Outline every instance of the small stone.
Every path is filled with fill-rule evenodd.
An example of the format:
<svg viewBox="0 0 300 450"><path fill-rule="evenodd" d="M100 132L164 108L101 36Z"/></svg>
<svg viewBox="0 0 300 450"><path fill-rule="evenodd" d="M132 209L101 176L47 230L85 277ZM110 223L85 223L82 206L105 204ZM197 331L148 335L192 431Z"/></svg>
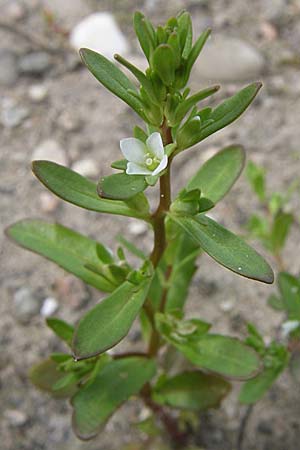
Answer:
<svg viewBox="0 0 300 450"><path fill-rule="evenodd" d="M232 300L228 300L226 301L222 301L219 306L221 310L221 311L225 312L229 312L234 308L235 302Z"/></svg>
<svg viewBox="0 0 300 450"><path fill-rule="evenodd" d="M148 227L147 226L145 223L136 221L134 221L130 223L128 229L131 234L135 236L140 236L147 232Z"/></svg>
<svg viewBox="0 0 300 450"><path fill-rule="evenodd" d="M50 316L56 312L58 308L58 303L56 299L52 297L49 297L45 299L41 308L40 311L41 316L45 317L49 317Z"/></svg>
<svg viewBox="0 0 300 450"><path fill-rule="evenodd" d="M265 22L262 22L260 28L262 36L268 41L274 41L278 36L278 32L275 26L271 23L267 21L263 21Z"/></svg>
<svg viewBox="0 0 300 450"><path fill-rule="evenodd" d="M263 13L265 18L270 21L277 24L281 21L283 17L285 17L287 9L286 6L286 0L264 0L264 4Z"/></svg>
<svg viewBox="0 0 300 450"><path fill-rule="evenodd" d="M29 98L34 102L37 103L39 103L43 101L47 98L48 92L48 91L47 87L43 84L41 84L31 85L28 91Z"/></svg>
<svg viewBox="0 0 300 450"><path fill-rule="evenodd" d="M19 69L20 73L27 75L31 75L40 76L44 74L51 66L51 59L48 53L40 51L38 52L33 52L28 54L21 57L19 61Z"/></svg>
<svg viewBox="0 0 300 450"><path fill-rule="evenodd" d="M5 419L10 423L8 424L14 427L21 427L25 425L28 420L28 419L25 413L21 411L13 409L9 409L4 411L4 415Z"/></svg>
<svg viewBox="0 0 300 450"><path fill-rule="evenodd" d="M0 49L0 85L7 86L13 86L16 82L18 78L18 71L16 55L7 49Z"/></svg>
<svg viewBox="0 0 300 450"><path fill-rule="evenodd" d="M18 105L11 99L7 98L2 101L2 109L1 113L0 120L3 126L7 128L13 128L17 127L23 123L25 119L29 116L29 110L26 108Z"/></svg>
<svg viewBox="0 0 300 450"><path fill-rule="evenodd" d="M235 38L229 38L222 36L218 36L211 39L204 48L198 61L195 66L198 76L203 79L216 80L227 82L251 80L260 74L264 67L264 58L256 49L246 42Z"/></svg>
<svg viewBox="0 0 300 450"><path fill-rule="evenodd" d="M62 165L67 165L67 158L64 150L57 141L51 139L47 139L49 140L42 141L38 146L32 153L32 160L47 160L55 162Z"/></svg>
<svg viewBox="0 0 300 450"><path fill-rule="evenodd" d="M40 307L40 301L36 298L31 289L26 287L22 287L14 293L14 313L17 320L21 323L25 324L29 322L31 318L35 316L38 312Z"/></svg>
<svg viewBox="0 0 300 450"><path fill-rule="evenodd" d="M59 204L59 200L53 195L47 192L42 192L39 197L41 210L46 213L50 213L54 212L57 208Z"/></svg>
<svg viewBox="0 0 300 450"><path fill-rule="evenodd" d="M22 4L18 1L11 0L4 6L4 10L2 10L2 12L3 16L7 18L7 20L14 21L18 21L24 18L25 14L25 8L23 4Z"/></svg>
<svg viewBox="0 0 300 450"><path fill-rule="evenodd" d="M71 114L67 111L65 111L59 116L58 121L58 123L62 129L66 130L67 131L76 131L80 129L81 125L80 119L76 117Z"/></svg>
<svg viewBox="0 0 300 450"><path fill-rule="evenodd" d="M112 59L115 53L125 54L128 53L129 46L125 37L119 28L112 14L105 12L101 13L94 13L86 17L74 27L70 35L70 45L77 50L83 47L91 49L102 54L107 57Z"/></svg>
<svg viewBox="0 0 300 450"><path fill-rule="evenodd" d="M72 170L73 170L83 176L95 178L99 176L99 171L97 163L94 160L90 159L83 159L75 162L72 166Z"/></svg>

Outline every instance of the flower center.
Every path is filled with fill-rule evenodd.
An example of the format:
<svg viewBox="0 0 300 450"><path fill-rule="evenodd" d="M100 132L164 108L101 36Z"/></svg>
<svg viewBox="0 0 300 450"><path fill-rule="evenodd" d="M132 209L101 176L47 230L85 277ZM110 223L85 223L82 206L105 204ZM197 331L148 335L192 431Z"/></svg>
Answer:
<svg viewBox="0 0 300 450"><path fill-rule="evenodd" d="M152 171L156 169L160 162L156 157L149 152L145 155L145 165L146 165L148 169Z"/></svg>

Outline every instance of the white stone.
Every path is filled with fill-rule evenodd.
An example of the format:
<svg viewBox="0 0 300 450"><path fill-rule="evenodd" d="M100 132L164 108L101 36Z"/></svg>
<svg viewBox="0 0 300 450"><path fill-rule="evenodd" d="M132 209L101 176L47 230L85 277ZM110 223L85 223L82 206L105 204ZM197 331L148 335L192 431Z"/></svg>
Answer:
<svg viewBox="0 0 300 450"><path fill-rule="evenodd" d="M21 411L13 409L12 409L5 410L4 415L4 416L11 426L16 427L20 427L24 425L27 421L28 420L26 414Z"/></svg>
<svg viewBox="0 0 300 450"><path fill-rule="evenodd" d="M48 317L52 315L58 308L58 303L56 299L51 297L49 297L45 299L41 308L40 311L41 316L46 317Z"/></svg>
<svg viewBox="0 0 300 450"><path fill-rule="evenodd" d="M119 28L112 14L104 12L102 13L94 13L86 17L74 27L70 35L70 43L73 48L77 50L81 48L88 48L100 53L107 57L112 59L115 53L119 53L124 54L128 53L129 47L125 37Z"/></svg>
<svg viewBox="0 0 300 450"><path fill-rule="evenodd" d="M90 159L83 159L75 162L72 166L72 170L73 170L83 176L88 177L96 177L99 175L99 171L97 165L97 164L94 160Z"/></svg>
<svg viewBox="0 0 300 450"><path fill-rule="evenodd" d="M14 314L17 320L21 323L25 324L29 322L31 318L35 316L38 312L40 307L40 301L36 297L31 289L27 287L22 287L14 293Z"/></svg>
<svg viewBox="0 0 300 450"><path fill-rule="evenodd" d="M209 40L202 51L195 65L195 71L200 78L212 81L223 81L227 82L251 80L255 79L263 70L265 61L262 55L256 49L246 42L235 38L229 38L222 36L217 36Z"/></svg>
<svg viewBox="0 0 300 450"><path fill-rule="evenodd" d="M48 90L46 86L43 84L36 84L29 87L28 92L29 98L33 101L37 103L41 102L46 99L48 94Z"/></svg>
<svg viewBox="0 0 300 450"><path fill-rule="evenodd" d="M130 223L128 229L131 234L135 236L139 236L144 234L147 230L148 229L146 224L140 221L141 222L135 221L134 221Z"/></svg>
<svg viewBox="0 0 300 450"><path fill-rule="evenodd" d="M67 165L67 158L65 154L64 150L57 141L51 139L47 139L49 140L42 141L33 152L32 156L32 160L46 160L55 162L62 165Z"/></svg>
<svg viewBox="0 0 300 450"><path fill-rule="evenodd" d="M234 308L235 304L236 303L232 300L226 300L228 301L223 301L220 303L220 307L221 311L225 312L229 312Z"/></svg>

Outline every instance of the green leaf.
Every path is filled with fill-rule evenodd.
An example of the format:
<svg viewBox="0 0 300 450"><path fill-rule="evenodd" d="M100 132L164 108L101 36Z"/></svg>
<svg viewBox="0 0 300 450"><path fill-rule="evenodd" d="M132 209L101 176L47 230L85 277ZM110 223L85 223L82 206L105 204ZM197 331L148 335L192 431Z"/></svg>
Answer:
<svg viewBox="0 0 300 450"><path fill-rule="evenodd" d="M174 123L177 124L182 120L191 108L201 101L217 92L220 88L220 86L216 85L202 90L184 100L184 101L180 103L176 110L175 114Z"/></svg>
<svg viewBox="0 0 300 450"><path fill-rule="evenodd" d="M186 187L187 190L200 189L202 196L210 200L215 204L222 199L235 183L243 169L245 161L245 152L242 146L228 146L215 155L204 163L196 174L192 178L189 182Z"/></svg>
<svg viewBox="0 0 300 450"><path fill-rule="evenodd" d="M246 382L243 386L240 392L239 399L240 402L246 404L251 404L255 403L263 397L267 391L268 391L279 376L287 366L289 359L289 355L284 346L274 343L272 343L268 350L265 359L265 367L263 371L254 378Z"/></svg>
<svg viewBox="0 0 300 450"><path fill-rule="evenodd" d="M123 171L126 171L127 167L127 165L128 161L126 159L122 159L120 160L114 161L111 165L112 168Z"/></svg>
<svg viewBox="0 0 300 450"><path fill-rule="evenodd" d="M300 281L295 277L290 274L285 272L280 272L277 280L279 288L286 310L288 314L288 320L300 320Z"/></svg>
<svg viewBox="0 0 300 450"><path fill-rule="evenodd" d="M64 378L66 374L58 369L59 364L50 359L47 359L36 365L32 367L29 373L29 377L31 382L39 389L47 392L53 396L57 398L66 398L70 397L77 391L77 387L73 385L71 387L70 385L57 390L53 389L54 385Z"/></svg>
<svg viewBox="0 0 300 450"><path fill-rule="evenodd" d="M42 221L28 219L16 223L10 226L6 232L8 236L21 246L45 257L54 262L67 271L75 275L87 283L102 291L111 292L115 287L115 285L100 275L97 275L84 267L89 264L100 268L102 265L97 253L97 242L59 224L53 224Z"/></svg>
<svg viewBox="0 0 300 450"><path fill-rule="evenodd" d="M190 15L188 12L185 11L177 17L178 26L178 30L180 43L182 50L182 59L187 60L189 55L192 48L192 42L193 36L192 23Z"/></svg>
<svg viewBox="0 0 300 450"><path fill-rule="evenodd" d="M267 283L272 283L274 279L273 271L266 261L252 248L237 236L208 217L201 214L194 216L182 216L170 214L171 219L175 222L199 244L201 248L220 264L226 267L239 275Z"/></svg>
<svg viewBox="0 0 300 450"><path fill-rule="evenodd" d="M127 335L134 321L146 298L151 280L147 279L138 286L130 282L126 281L108 297L103 300L88 312L80 321L75 331L73 341L73 350L75 357L79 360L91 357L104 352L115 345Z"/></svg>
<svg viewBox="0 0 300 450"><path fill-rule="evenodd" d="M252 377L260 370L260 361L257 355L251 348L246 346L242 342L235 338L213 334L205 334L198 339L192 342L180 343L173 340L173 344L190 362L199 367L227 377L238 379L247 379Z"/></svg>
<svg viewBox="0 0 300 450"><path fill-rule="evenodd" d="M180 235L176 237L171 245L175 246L172 256L172 270L168 282L169 287L167 295L166 306L166 311L169 311L173 309L182 309L189 291L191 280L197 269L196 260L200 252L200 250L193 240L185 233L180 233Z"/></svg>
<svg viewBox="0 0 300 450"><path fill-rule="evenodd" d="M126 103L139 115L145 120L145 115L143 111L143 105L142 101L138 99L138 94L134 85L123 72L118 69L114 64L102 55L90 49L83 48L79 51L83 62L100 83L110 91ZM135 91L137 95L134 95Z"/></svg>
<svg viewBox="0 0 300 450"><path fill-rule="evenodd" d="M198 127L195 126L192 131L186 130L186 133L177 133L177 142L179 150L183 150L194 145L214 133L230 124L240 116L252 102L262 85L261 83L254 83L249 85L219 105L211 112L208 123L202 125L202 122L198 121Z"/></svg>
<svg viewBox="0 0 300 450"><path fill-rule="evenodd" d="M153 69L159 76L165 85L169 86L172 85L175 79L175 58L173 50L170 45L162 44L157 47L153 53L152 59L151 61Z"/></svg>
<svg viewBox="0 0 300 450"><path fill-rule="evenodd" d="M51 317L46 320L46 322L48 326L58 337L64 341L70 346L72 341L74 331L74 327L66 322L60 319L52 317Z"/></svg>
<svg viewBox="0 0 300 450"><path fill-rule="evenodd" d="M151 33L149 31L149 27L147 27L147 25L145 17L142 13L138 12L135 12L134 17L134 28L141 47L145 55L148 60L149 61L152 50L153 50L154 44Z"/></svg>
<svg viewBox="0 0 300 450"><path fill-rule="evenodd" d="M212 375L205 374L199 371L195 371L191 372L185 372L170 378L165 378L154 387L153 400L157 403L177 408L193 410L206 410L206 409L219 407L222 400L229 392L231 388L231 384L219 377Z"/></svg>
<svg viewBox="0 0 300 450"><path fill-rule="evenodd" d="M292 214L288 213L284 213L283 211L279 211L276 215L273 222L271 232L270 241L271 247L273 252L278 253L284 246L287 238L289 234L290 228L292 224L294 219Z"/></svg>
<svg viewBox="0 0 300 450"><path fill-rule="evenodd" d="M255 193L261 202L265 202L264 201L266 197L265 186L266 182L265 177L265 172L264 168L257 165L253 162L249 161L247 165L246 171L246 175L254 193Z"/></svg>
<svg viewBox="0 0 300 450"><path fill-rule="evenodd" d="M157 105L159 105L158 101L156 97L156 94L153 88L152 82L148 79L144 73L120 55L117 54L113 56L117 61L128 69L136 78L143 87L147 93L148 97L148 98L152 99L150 100Z"/></svg>
<svg viewBox="0 0 300 450"><path fill-rule="evenodd" d="M146 358L134 357L130 357L122 359L115 360L105 366L95 378L93 382L82 388L72 399L72 405L74 409L73 418L73 424L74 430L77 436L82 439L89 439L95 436L118 407L133 395L138 394L145 383L151 380L154 375L156 370L154 361Z"/></svg>
<svg viewBox="0 0 300 450"><path fill-rule="evenodd" d="M133 133L134 137L140 140L145 143L148 137L147 133L140 127L138 126L134 126ZM125 161L127 162L126 159Z"/></svg>
<svg viewBox="0 0 300 450"><path fill-rule="evenodd" d="M128 175L125 173L120 173L101 178L101 179L97 187L98 195L102 198L117 200L128 200L145 190L147 186L144 176L138 175Z"/></svg>
<svg viewBox="0 0 300 450"><path fill-rule="evenodd" d="M102 199L97 195L97 188L96 184L85 178L73 171L65 167L50 161L33 161L33 172L42 183L51 191L61 198L69 202L86 209L104 213L117 214L133 217L147 219L149 207L145 196L142 194L131 200L126 202L114 200Z"/></svg>
<svg viewBox="0 0 300 450"><path fill-rule="evenodd" d="M184 85L186 85L188 80L193 66L204 46L207 40L211 33L211 29L208 29L201 33L201 34L196 41L194 45L190 51L188 56L186 68L186 72Z"/></svg>

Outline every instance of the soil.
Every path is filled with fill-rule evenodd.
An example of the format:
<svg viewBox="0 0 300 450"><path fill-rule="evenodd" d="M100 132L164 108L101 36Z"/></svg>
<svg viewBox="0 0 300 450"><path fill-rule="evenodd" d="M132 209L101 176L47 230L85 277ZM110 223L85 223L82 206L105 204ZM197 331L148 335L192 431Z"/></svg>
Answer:
<svg viewBox="0 0 300 450"><path fill-rule="evenodd" d="M299 53L300 31L300 0L275 1L257 0L250 2L235 0L197 1L193 0L85 1L83 10L77 7L78 1L53 2L53 7L59 4L58 24L68 30L83 16L92 11L112 11L129 40L135 60L140 61L141 57L131 29L131 14L137 8L146 12L157 24L184 7L192 13L195 30L199 31L209 24L218 35L241 38L261 51L267 63L261 77L265 87L253 105L239 121L179 157L173 169L174 193L183 185L196 168L216 150L230 143L241 143L246 147L248 158L264 165L267 171L270 191L284 189L300 174L300 76ZM30 163L34 149L44 140L53 139L62 147L69 164L85 158L94 160L100 176L109 173L109 162L120 158L119 139L132 135L132 128L138 121L137 117L121 102L101 87L73 55L67 58L60 53L51 55L51 68L37 78L24 74L10 87L0 87L2 107L7 99L28 110L28 117L18 126L11 128L1 125L0 205L1 213L0 223L3 228L24 217L37 217L61 223L100 240L115 249L114 236L121 233L129 239L135 239L148 252L151 248L151 233L147 231L137 235L135 220L96 214L59 201L54 211L46 212L41 195L46 191L31 174ZM133 401L120 409L111 420L102 434L95 441L83 443L75 438L70 427L70 407L67 403L55 401L37 390L28 382L27 373L30 367L48 354L61 348L56 339L47 328L41 315L35 314L25 323L20 323L15 309L14 294L19 288L30 288L41 301L48 297L55 297L60 304L56 315L73 323L100 298L94 289L88 289L48 261L15 246L2 235L0 280L1 284L0 323L1 418L0 429L2 450L116 450L144 437L130 424L144 413L143 406ZM240 278L203 256L191 288L188 314L214 322L214 330L244 337L247 321L255 322L267 341L276 335L282 317L267 306L266 299L275 288ZM243 450L298 450L300 435L300 389L286 372L258 404L248 420ZM225 401L221 409L202 416L194 434L194 443L200 448L211 450L233 450L244 411L237 401L238 383ZM43 36L48 45L61 45L56 33L47 31L41 10L41 2L37 0L11 1L1 0L0 5L7 14L2 20L13 24L12 29L22 29L37 36ZM258 205L243 175L228 196L213 210L213 216L235 232L242 232L245 222ZM7 29L3 29L0 22L0 45L20 56L32 49L32 43ZM299 233L295 226L283 256L288 269L295 274L300 272ZM42 84L47 90L47 97L41 102L34 102L28 93L34 84ZM120 347L139 349L138 330L135 326ZM245 82L236 81L224 84L218 100L240 88ZM24 5L24 14L13 18L7 4ZM262 250L277 271L276 262L254 241L255 247ZM198 86L202 76L193 76L192 86ZM299 212L300 200L296 196L292 207ZM229 301L233 306L226 312L221 305ZM44 1L50 9L52 2Z"/></svg>

